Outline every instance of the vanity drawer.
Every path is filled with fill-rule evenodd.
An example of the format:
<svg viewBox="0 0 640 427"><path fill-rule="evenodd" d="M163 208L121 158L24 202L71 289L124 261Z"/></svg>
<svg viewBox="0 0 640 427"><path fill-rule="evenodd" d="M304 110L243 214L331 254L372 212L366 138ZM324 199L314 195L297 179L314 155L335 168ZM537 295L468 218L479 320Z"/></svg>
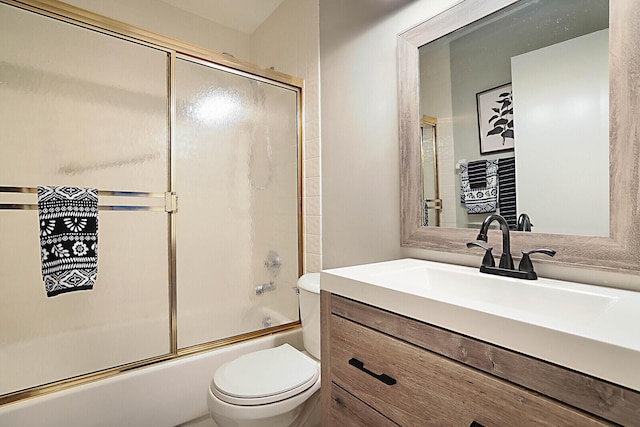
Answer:
<svg viewBox="0 0 640 427"><path fill-rule="evenodd" d="M331 385L330 416L329 425L333 426L348 427L369 427L373 426L380 427L396 427L398 424L390 420L380 413L347 392L338 386L332 383Z"/></svg>
<svg viewBox="0 0 640 427"><path fill-rule="evenodd" d="M470 426L474 421L485 427L498 426L598 426L607 425L581 412L499 379L338 316L330 315L330 357L332 381L400 425L443 426Z"/></svg>

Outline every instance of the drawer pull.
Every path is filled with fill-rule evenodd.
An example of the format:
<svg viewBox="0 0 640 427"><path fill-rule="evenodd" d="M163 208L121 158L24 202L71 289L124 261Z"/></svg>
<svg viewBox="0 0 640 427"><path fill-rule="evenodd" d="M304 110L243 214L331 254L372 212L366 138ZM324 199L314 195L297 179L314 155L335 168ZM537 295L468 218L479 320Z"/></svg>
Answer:
<svg viewBox="0 0 640 427"><path fill-rule="evenodd" d="M381 374L377 374L369 370L364 367L364 363L355 358L351 358L348 363L353 366L360 370L377 379L387 385L392 385L396 384L396 380L393 378L383 373Z"/></svg>
<svg viewBox="0 0 640 427"><path fill-rule="evenodd" d="M473 421L470 426L471 427L484 427L483 425L475 421Z"/></svg>

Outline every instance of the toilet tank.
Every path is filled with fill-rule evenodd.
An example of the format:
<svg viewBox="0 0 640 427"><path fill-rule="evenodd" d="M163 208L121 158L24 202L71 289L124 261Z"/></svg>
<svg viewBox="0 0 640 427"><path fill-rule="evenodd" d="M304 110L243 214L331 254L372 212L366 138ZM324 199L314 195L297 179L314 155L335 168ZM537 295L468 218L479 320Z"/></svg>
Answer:
<svg viewBox="0 0 640 427"><path fill-rule="evenodd" d="M302 324L303 342L306 351L318 360L320 359L320 273L307 273L299 278L297 284L299 291L300 314Z"/></svg>

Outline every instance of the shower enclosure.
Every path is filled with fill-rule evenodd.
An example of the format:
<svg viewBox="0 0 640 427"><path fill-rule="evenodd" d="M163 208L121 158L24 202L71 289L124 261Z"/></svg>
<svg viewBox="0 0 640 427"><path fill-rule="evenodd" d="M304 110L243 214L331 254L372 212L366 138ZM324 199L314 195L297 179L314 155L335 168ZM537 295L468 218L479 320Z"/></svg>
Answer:
<svg viewBox="0 0 640 427"><path fill-rule="evenodd" d="M218 55L85 14L56 1L26 2L0 0L0 271L0 404L231 342L299 325L295 283L301 272L301 80L263 70ZM91 187L99 188L98 275L94 289L47 297L40 273L39 227L35 189L39 185Z"/></svg>

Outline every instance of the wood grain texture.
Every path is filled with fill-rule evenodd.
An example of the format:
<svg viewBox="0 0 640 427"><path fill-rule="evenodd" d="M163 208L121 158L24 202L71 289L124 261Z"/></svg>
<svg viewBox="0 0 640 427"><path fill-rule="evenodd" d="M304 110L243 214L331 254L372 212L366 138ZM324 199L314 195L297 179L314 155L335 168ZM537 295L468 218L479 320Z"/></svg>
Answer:
<svg viewBox="0 0 640 427"><path fill-rule="evenodd" d="M640 24L640 1L610 1L610 12L610 237L578 236L538 233L512 232L511 247L514 258L518 259L522 250L546 247L554 248L558 254L552 259L540 259L535 262L575 267L640 274L640 120ZM461 3L433 18L406 31L398 36L398 93L401 185L401 246L455 253L470 254L464 243L476 239L477 230L448 228L421 227L420 143L419 138L420 116L418 94L419 69L416 65L418 60L418 47L460 27L495 9L512 2L508 0L487 2L475 0ZM501 241L499 232L491 232L489 238L497 253Z"/></svg>
<svg viewBox="0 0 640 427"><path fill-rule="evenodd" d="M333 295L331 307L332 313L389 335L397 337L407 342L535 391L608 420L624 425L640 425L640 393L537 359L483 342L440 328L341 297Z"/></svg>
<svg viewBox="0 0 640 427"><path fill-rule="evenodd" d="M330 344L331 327L330 320L332 309L332 301L331 294L325 291L321 290L320 294L321 334L321 378L325 378L321 384L321 410L322 426L332 426L331 420L332 414L332 400L330 382L327 378L330 378L331 361Z"/></svg>
<svg viewBox="0 0 640 427"><path fill-rule="evenodd" d="M333 314L330 340L332 359L331 380L400 425L441 426L469 426L474 420L485 426L599 426L610 425L581 412L479 371ZM365 367L377 373L384 373L396 379L396 384L388 385L347 363L353 357L364 362Z"/></svg>
<svg viewBox="0 0 640 427"><path fill-rule="evenodd" d="M398 424L392 421L383 415L335 384L331 383L331 398L328 421L322 425L328 426L345 427L389 427L398 426Z"/></svg>

